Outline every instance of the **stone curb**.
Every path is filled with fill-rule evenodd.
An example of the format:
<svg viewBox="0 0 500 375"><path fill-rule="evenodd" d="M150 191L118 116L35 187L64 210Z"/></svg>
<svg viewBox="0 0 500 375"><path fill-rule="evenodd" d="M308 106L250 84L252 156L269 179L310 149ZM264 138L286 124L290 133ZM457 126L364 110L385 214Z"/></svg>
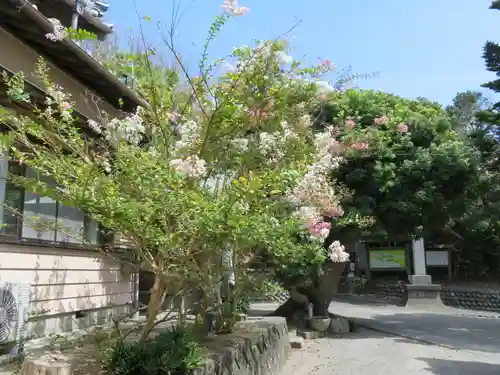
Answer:
<svg viewBox="0 0 500 375"><path fill-rule="evenodd" d="M275 317L250 317L246 320L238 323L233 333L225 335L207 337L200 343L211 353L204 367L195 371L193 375L250 375L254 374L265 375L273 375L279 373L291 354L291 349L287 324L285 318Z"/></svg>
<svg viewBox="0 0 500 375"><path fill-rule="evenodd" d="M500 291L487 288L477 289L477 288L462 286L451 286L441 285L440 297L445 306L451 307L493 312L500 312ZM402 283L377 283L374 290L376 295L384 298L391 299L397 303L402 303L405 299L406 292Z"/></svg>

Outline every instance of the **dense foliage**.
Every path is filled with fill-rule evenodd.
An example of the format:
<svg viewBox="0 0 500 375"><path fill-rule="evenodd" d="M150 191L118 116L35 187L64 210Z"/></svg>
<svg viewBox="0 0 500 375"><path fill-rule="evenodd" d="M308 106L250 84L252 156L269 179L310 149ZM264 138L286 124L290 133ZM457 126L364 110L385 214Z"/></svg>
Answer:
<svg viewBox="0 0 500 375"><path fill-rule="evenodd" d="M351 215L358 213L364 216L372 216L376 219L378 232L371 231L366 233L370 238L378 235L398 240L407 240L410 236L441 231L463 214L469 185L476 179L478 163L475 151L453 129L452 121L439 104L422 99L412 100L381 92L350 90L333 96L318 115L317 127L322 127L324 123L339 124L337 130L341 139L357 139L346 154L346 162L334 173L334 177L354 193L343 201L343 205ZM347 221L343 229L357 229ZM359 231L353 230L354 235L359 236Z"/></svg>

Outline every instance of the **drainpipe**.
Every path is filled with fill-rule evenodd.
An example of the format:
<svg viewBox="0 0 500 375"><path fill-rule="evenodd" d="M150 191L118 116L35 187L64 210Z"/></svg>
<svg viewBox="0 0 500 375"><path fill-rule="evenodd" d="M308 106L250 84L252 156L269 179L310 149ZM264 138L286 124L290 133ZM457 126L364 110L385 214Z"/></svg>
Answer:
<svg viewBox="0 0 500 375"><path fill-rule="evenodd" d="M72 16L71 28L76 31L78 29L78 25L79 15L83 13L84 8L83 4L81 4L80 0L75 0L75 3Z"/></svg>

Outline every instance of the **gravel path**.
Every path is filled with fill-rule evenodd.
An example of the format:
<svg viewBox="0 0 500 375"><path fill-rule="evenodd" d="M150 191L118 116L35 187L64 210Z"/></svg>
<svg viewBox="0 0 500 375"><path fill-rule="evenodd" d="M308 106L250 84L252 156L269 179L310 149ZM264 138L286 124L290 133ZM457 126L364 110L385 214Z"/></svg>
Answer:
<svg viewBox="0 0 500 375"><path fill-rule="evenodd" d="M424 374L447 375L500 375L500 356L496 353L490 353L468 350L459 350L423 343L362 328L359 331L343 338L322 339L306 341L305 346L302 350L294 350L281 375L379 375L409 375Z"/></svg>

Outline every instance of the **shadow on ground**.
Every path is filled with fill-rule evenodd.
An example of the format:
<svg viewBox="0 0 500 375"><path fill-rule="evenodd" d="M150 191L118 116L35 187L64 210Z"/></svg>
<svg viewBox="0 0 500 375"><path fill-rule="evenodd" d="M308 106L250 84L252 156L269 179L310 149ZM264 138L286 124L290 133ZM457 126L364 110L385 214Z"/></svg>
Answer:
<svg viewBox="0 0 500 375"><path fill-rule="evenodd" d="M382 332L378 330L371 329L363 324L361 325L354 325L354 331L347 334L341 334L331 337L334 337L351 340L368 339L378 339L386 337L393 337L397 342L404 343L410 343L412 344L417 343L423 345L435 345L429 342L420 342L410 337L403 337L399 335L388 332ZM253 309L248 312L248 317L258 317L267 315L272 311L267 309ZM288 323L288 331L293 334L300 326L295 322L291 322L293 323Z"/></svg>
<svg viewBox="0 0 500 375"><path fill-rule="evenodd" d="M393 299L384 299L378 298L373 295L359 295L339 294L335 294L331 302L345 302L353 305L370 306L397 306L397 301Z"/></svg>
<svg viewBox="0 0 500 375"><path fill-rule="evenodd" d="M481 362L474 362L458 361L430 358L416 358L419 360L426 362L431 372L436 375L472 375L470 374L479 375L496 375L500 374L500 365Z"/></svg>

